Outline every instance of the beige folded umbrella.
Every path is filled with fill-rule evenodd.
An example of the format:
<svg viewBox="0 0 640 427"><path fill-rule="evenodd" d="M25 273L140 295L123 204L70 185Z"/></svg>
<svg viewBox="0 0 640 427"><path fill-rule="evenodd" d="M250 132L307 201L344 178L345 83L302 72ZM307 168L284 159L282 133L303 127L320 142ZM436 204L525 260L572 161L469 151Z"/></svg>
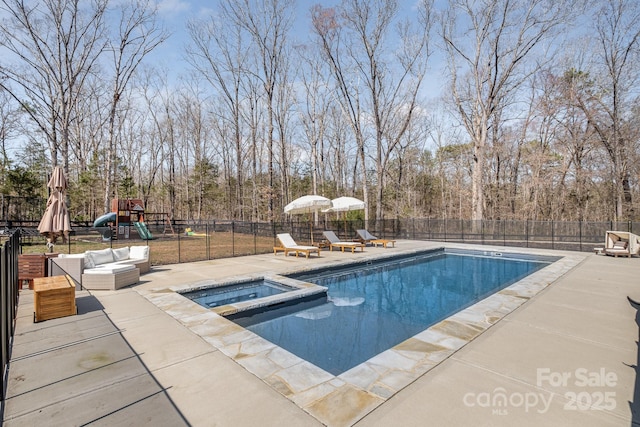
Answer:
<svg viewBox="0 0 640 427"><path fill-rule="evenodd" d="M65 200L66 196L67 181L62 168L56 166L48 183L50 190L50 195L47 202L47 207L38 227L38 231L43 235L47 237L47 245L49 251L53 251L53 246L56 242L58 238L62 238L62 241L65 242L71 229L70 224L70 220Z"/></svg>

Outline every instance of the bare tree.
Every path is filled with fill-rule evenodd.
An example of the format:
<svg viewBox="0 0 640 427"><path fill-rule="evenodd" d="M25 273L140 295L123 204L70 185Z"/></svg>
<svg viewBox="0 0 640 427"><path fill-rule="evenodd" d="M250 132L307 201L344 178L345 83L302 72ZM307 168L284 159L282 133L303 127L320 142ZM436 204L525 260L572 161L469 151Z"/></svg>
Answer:
<svg viewBox="0 0 640 427"><path fill-rule="evenodd" d="M319 5L312 7L312 22L314 30L318 37L324 59L328 62L339 96L340 104L349 121L357 147L357 155L362 167L365 171L362 180L362 187L363 199L367 207L365 211L365 222L369 219L368 199L369 195L368 184L366 173L365 135L360 96L358 89L350 79L348 66L342 63L346 60L343 56L344 43L339 14L335 8L323 8Z"/></svg>
<svg viewBox="0 0 640 427"><path fill-rule="evenodd" d="M584 90L577 93L577 99L607 152L611 163L612 190L614 206L613 219L620 222L625 216L624 206L631 207L630 174L629 163L631 142L626 127L630 124L624 119L634 101L633 95L640 73L640 4L633 0L613 0L603 3L594 15L596 36L595 59L596 72L590 74L592 81L582 79L584 83L588 83L590 87L582 86Z"/></svg>
<svg viewBox="0 0 640 427"><path fill-rule="evenodd" d="M222 132L233 141L234 151L229 153L231 157L235 159L235 190L234 217L243 218L245 214L244 203L244 183L245 177L243 159L245 148L243 137L243 126L242 113L244 97L243 90L243 79L247 72L248 41L241 27L232 16L226 15L231 12L228 8L222 8L221 13L204 21L190 21L187 26L192 42L186 49L188 62L206 79L217 93L220 101L224 108L216 108L213 112L216 116L215 121L221 121L223 125L217 128L231 130Z"/></svg>
<svg viewBox="0 0 640 427"><path fill-rule="evenodd" d="M331 69L344 111L348 114L358 148L361 166L366 171L362 181L364 201L368 205L366 125L371 125L375 145L374 158L376 177L376 218L383 218L383 194L386 164L408 128L417 105L417 97L426 69L432 2L424 0L418 10L420 26L415 32L407 22L398 25L398 35L401 47L396 50L396 56L390 55L390 46L385 42L390 38L392 26L397 18L398 3L393 0L364 1L360 0L344 0L338 10L316 6L312 11L314 30L318 37L322 52ZM365 220L369 219L369 211L365 209Z"/></svg>
<svg viewBox="0 0 640 427"><path fill-rule="evenodd" d="M569 70L558 76L549 76L550 85L545 92L546 98L550 98L557 107L558 111L554 114L554 118L559 124L557 146L567 163L567 168L573 171L574 187L568 200L561 198L557 202L578 213L577 219L581 221L587 219L587 203L589 199L589 188L588 184L591 179L588 169L590 164L595 166L595 162L587 163L596 149L596 134L593 127L589 125L589 120L579 106L578 97L580 87L584 76L574 70Z"/></svg>
<svg viewBox="0 0 640 427"><path fill-rule="evenodd" d="M317 60L318 51L311 46L301 46L299 50L304 67L300 75L304 89L302 106L300 110L300 119L303 130L310 147L311 177L312 194L322 194L317 191L324 186L324 176L321 172L324 168L323 155L323 143L326 136L329 118L328 113L332 87L325 82L325 76L326 70L322 66L322 62Z"/></svg>
<svg viewBox="0 0 640 427"><path fill-rule="evenodd" d="M442 34L449 60L449 71L451 78L451 94L455 109L473 144L472 220L482 220L484 215L483 174L486 158L486 147L490 139L493 126L498 126L496 113L506 108L509 102L508 96L513 96L530 74L545 62L532 59L537 47L543 47L543 43L551 37L559 26L567 24L566 19L572 6L563 1L550 2L545 0L487 0L475 2L464 0L452 0L442 19Z"/></svg>
<svg viewBox="0 0 640 427"><path fill-rule="evenodd" d="M0 91L0 169L1 169L8 164L10 159L8 147L8 142L13 139L18 132L18 127L19 123L18 118L17 104L10 97L8 93L4 91Z"/></svg>
<svg viewBox="0 0 640 427"><path fill-rule="evenodd" d="M111 54L112 78L112 94L108 117L108 132L107 151L105 156L107 176L104 197L104 208L106 213L110 210L109 201L112 196L112 189L117 189L117 176L115 168L116 158L116 118L119 104L135 73L144 58L169 36L157 26L156 13L150 0L137 0L130 3L123 3L121 7L117 31L110 39L105 50Z"/></svg>
<svg viewBox="0 0 640 427"><path fill-rule="evenodd" d="M42 0L34 4L16 0L1 0L0 9L9 17L0 23L0 45L10 53L8 60L0 66L0 86L22 105L25 111L47 138L50 148L52 164L57 165L60 156L65 169L68 173L69 159L70 130L78 102L88 77L93 72L104 45L104 22L107 0L84 2L77 0Z"/></svg>
<svg viewBox="0 0 640 427"><path fill-rule="evenodd" d="M251 37L254 48L251 52L254 56L254 63L247 71L252 73L261 81L264 104L267 112L266 123L266 136L268 151L268 170L270 191L268 195L268 217L271 222L274 218L275 156L275 141L277 137L282 144L287 135L276 135L277 123L283 118L276 118L277 111L278 93L287 85L283 78L286 77L287 37L292 26L293 12L293 0L229 0L221 6L227 16L232 17L235 23L243 28ZM286 176L282 176L283 180L286 186ZM281 172L287 174L286 167Z"/></svg>

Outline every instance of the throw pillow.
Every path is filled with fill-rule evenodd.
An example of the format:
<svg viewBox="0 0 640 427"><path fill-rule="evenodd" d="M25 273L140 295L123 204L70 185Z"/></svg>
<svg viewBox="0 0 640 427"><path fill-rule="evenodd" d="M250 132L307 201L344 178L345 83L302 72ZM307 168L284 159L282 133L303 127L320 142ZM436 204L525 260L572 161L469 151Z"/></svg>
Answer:
<svg viewBox="0 0 640 427"><path fill-rule="evenodd" d="M113 255L115 262L129 259L130 255L130 252L129 247L121 247L123 248L113 249Z"/></svg>
<svg viewBox="0 0 640 427"><path fill-rule="evenodd" d="M111 247L106 249L93 251L87 251L87 255L90 259L90 260L94 267L103 264L114 262L113 253Z"/></svg>
<svg viewBox="0 0 640 427"><path fill-rule="evenodd" d="M147 246L131 246L130 249L130 258L133 259L145 259L145 260L149 258L149 247Z"/></svg>

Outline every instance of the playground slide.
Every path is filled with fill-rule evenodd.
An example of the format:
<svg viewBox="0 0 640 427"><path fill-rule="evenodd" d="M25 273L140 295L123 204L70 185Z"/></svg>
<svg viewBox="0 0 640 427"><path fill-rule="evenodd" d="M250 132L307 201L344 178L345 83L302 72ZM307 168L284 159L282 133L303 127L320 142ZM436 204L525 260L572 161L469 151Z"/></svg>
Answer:
<svg viewBox="0 0 640 427"><path fill-rule="evenodd" d="M141 238L145 240L149 240L153 239L153 236L146 226L145 222L139 222L134 222L133 224Z"/></svg>
<svg viewBox="0 0 640 427"><path fill-rule="evenodd" d="M103 227L107 225L107 223L116 221L116 213L114 212L110 212L99 217L94 221L93 228Z"/></svg>

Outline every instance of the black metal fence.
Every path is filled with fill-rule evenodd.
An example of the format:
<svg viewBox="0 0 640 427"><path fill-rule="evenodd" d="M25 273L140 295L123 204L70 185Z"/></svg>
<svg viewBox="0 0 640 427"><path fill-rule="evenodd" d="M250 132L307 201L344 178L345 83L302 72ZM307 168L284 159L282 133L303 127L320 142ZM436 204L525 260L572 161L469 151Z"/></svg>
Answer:
<svg viewBox="0 0 640 427"><path fill-rule="evenodd" d="M290 233L301 245L324 240L322 230L334 230L344 241L356 238L356 229L364 229L381 238L437 241L530 248L551 249L578 251L591 251L594 247L603 246L606 230L614 230L640 233L640 222L582 221L576 222L554 221L513 221L491 220L478 221L445 219L402 219L362 221L325 218L316 223L305 221L293 221L270 223L231 221L193 221L175 220L168 224L162 221L147 221L146 226L153 236L152 240L142 240L132 226L127 232L128 238L124 238L120 230L112 230L117 239L103 239L104 233L85 224L74 224L71 239L65 244L56 245L55 252L78 253L107 246L116 247L138 244L151 246L151 264L156 265L190 262L230 257L268 253L272 251L278 233ZM22 231L21 236L22 252L46 252L45 239L38 234L34 224L21 223Z"/></svg>
<svg viewBox="0 0 640 427"><path fill-rule="evenodd" d="M399 221L394 225L375 222L369 226L381 234L387 233L396 238L403 238L415 240L430 240L476 244L579 251L591 251L594 247L603 246L605 238L605 232L609 230L626 231L640 234L640 223L629 221L622 222L602 221L578 221L574 222L558 221L530 221L485 220L481 221L441 219L408 219Z"/></svg>
<svg viewBox="0 0 640 427"><path fill-rule="evenodd" d="M401 219L364 221L360 220L348 221L340 219L324 219L316 223L305 221L294 221L274 223L258 223L231 221L198 222L192 221L174 221L173 226L178 244L177 256L181 259L173 262L186 262L198 259L205 259L266 253L271 251L278 233L289 232L297 242L305 244L324 240L322 230L334 230L344 241L356 238L356 229L365 229L380 238L437 241L530 248L551 249L575 251L592 251L594 247L604 246L605 231L614 230L640 233L640 223L628 221L623 222L601 221L516 221L486 220L482 221L435 219ZM161 223L150 223L149 227L158 237L167 236L166 227ZM194 251L189 232L203 237L200 243L205 248Z"/></svg>
<svg viewBox="0 0 640 427"><path fill-rule="evenodd" d="M20 234L19 230L15 230L8 233L2 242L0 249L0 323L1 327L0 334L1 358L2 374L0 378L0 396L3 405L6 389L6 383L8 372L7 366L10 358L12 341L14 336L15 320L17 311L19 287L18 278L18 257L20 249Z"/></svg>

